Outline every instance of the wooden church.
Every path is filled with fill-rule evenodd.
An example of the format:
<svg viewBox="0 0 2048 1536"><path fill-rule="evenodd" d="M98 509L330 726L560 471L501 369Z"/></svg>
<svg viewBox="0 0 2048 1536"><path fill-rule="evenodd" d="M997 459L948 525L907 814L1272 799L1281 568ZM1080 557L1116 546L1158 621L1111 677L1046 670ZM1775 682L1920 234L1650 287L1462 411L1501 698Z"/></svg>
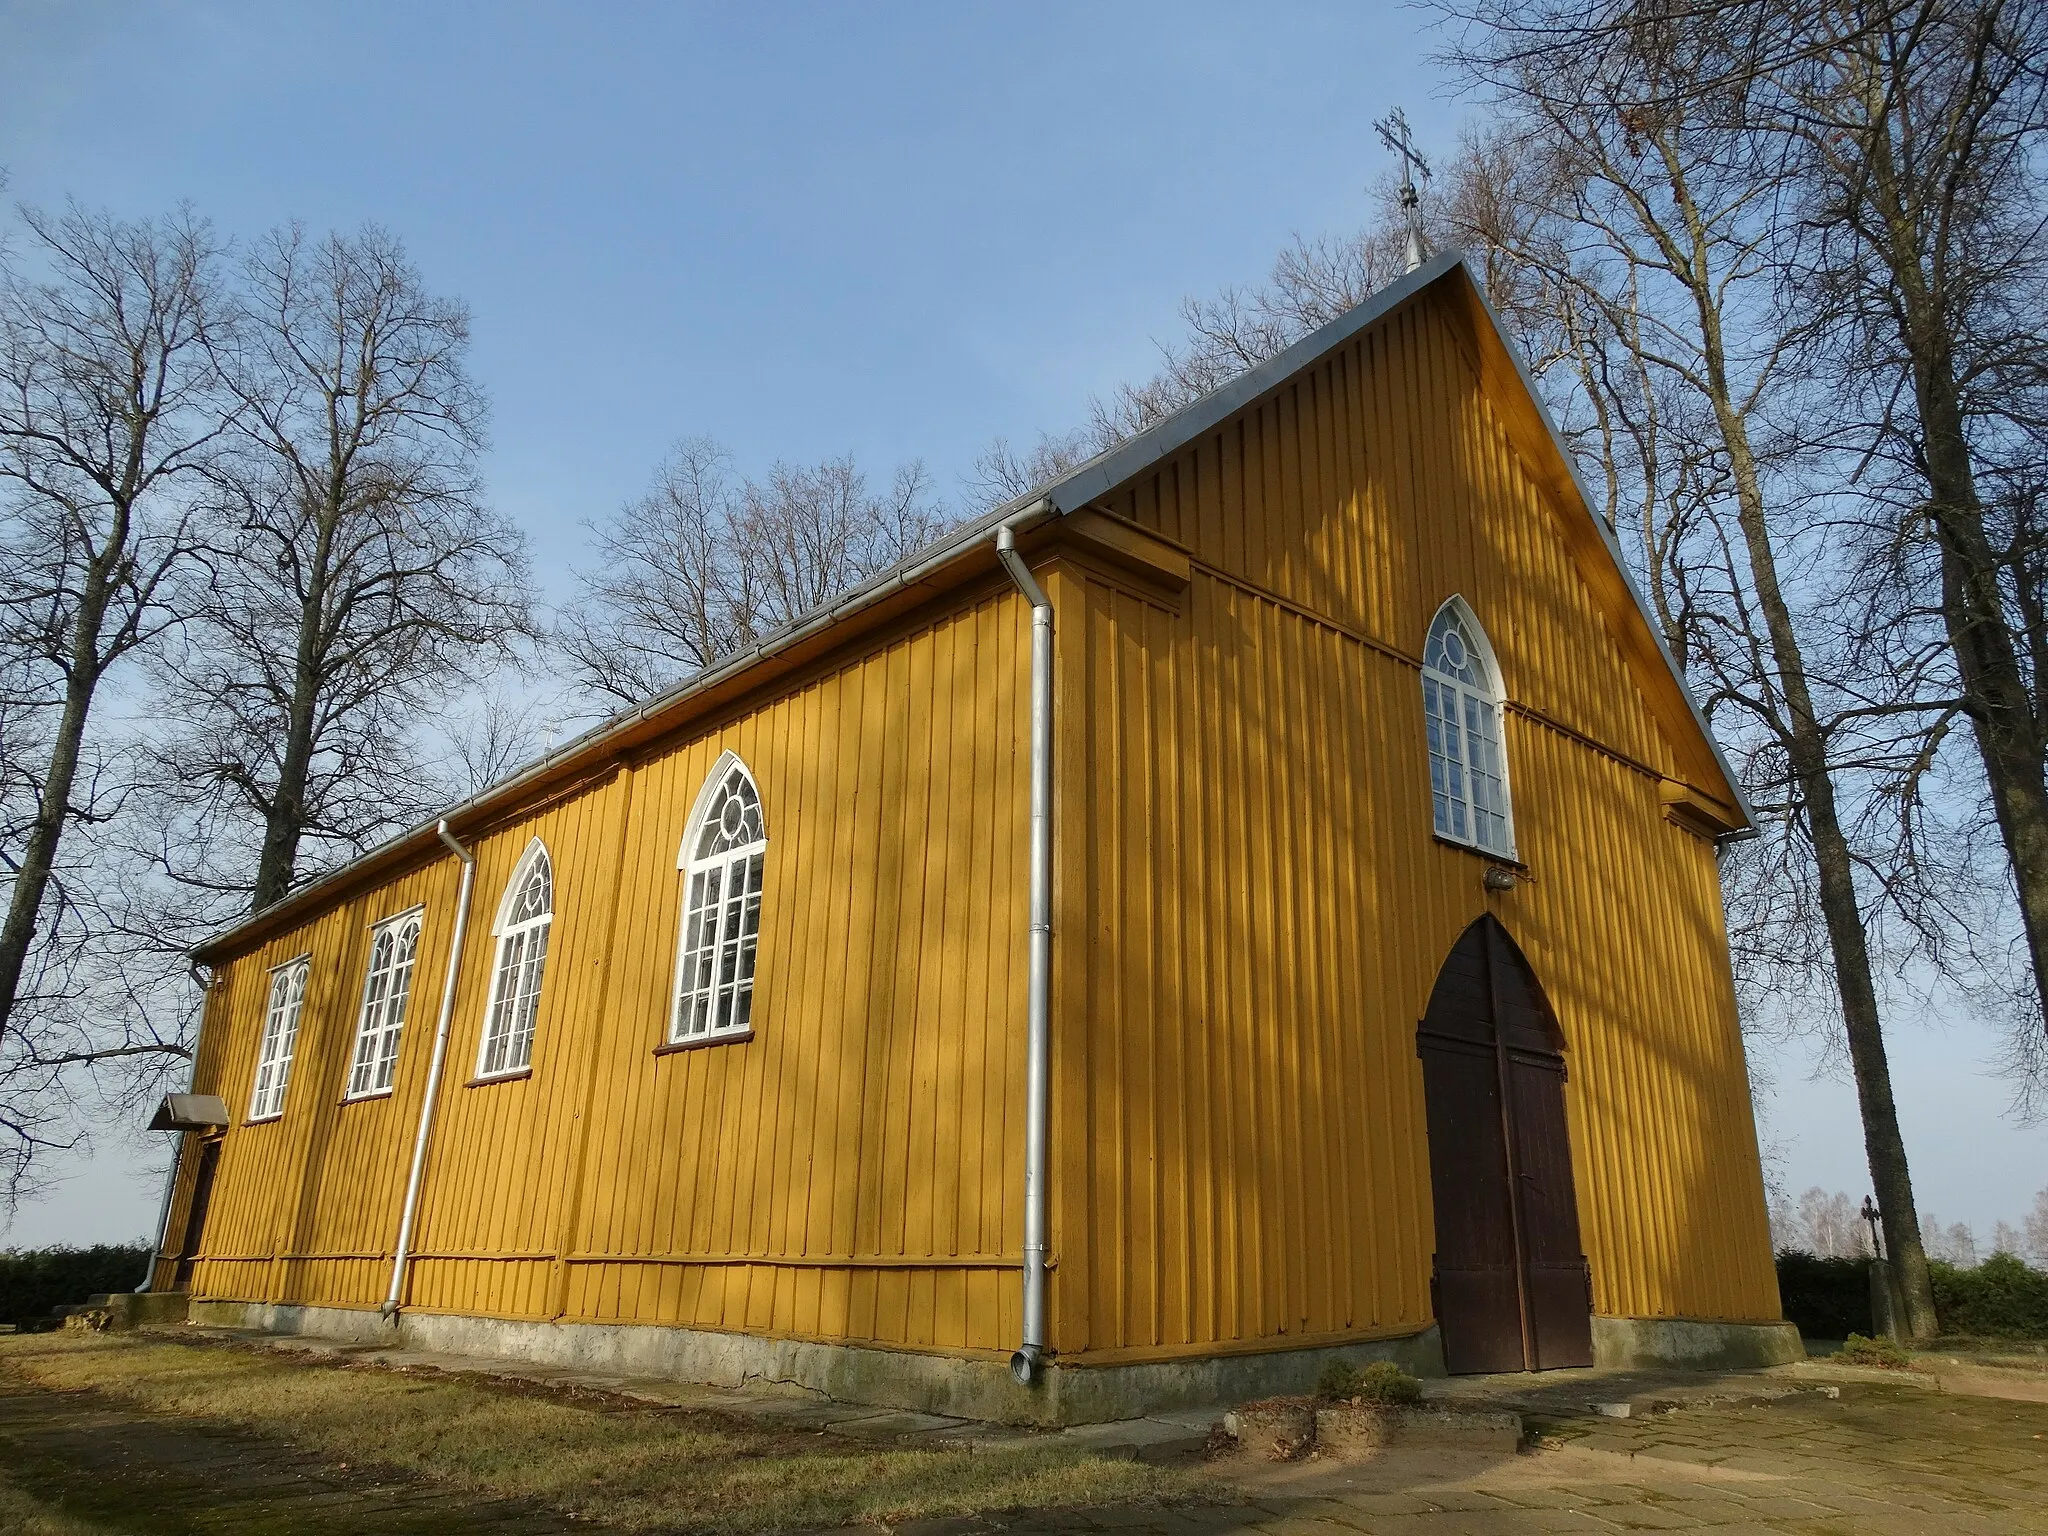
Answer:
<svg viewBox="0 0 2048 1536"><path fill-rule="evenodd" d="M1627 1362L1769 1363L1799 1352L1780 1310L1717 880L1717 844L1747 832L1746 806L1468 266L1444 256L1200 402L783 631L280 902L195 953L209 984L193 1088L159 1115L182 1141L153 1285L189 1291L192 1318L719 1381L780 1380L859 1400L1017 1420L1067 1422L1306 1386L1333 1355L1457 1373Z"/></svg>

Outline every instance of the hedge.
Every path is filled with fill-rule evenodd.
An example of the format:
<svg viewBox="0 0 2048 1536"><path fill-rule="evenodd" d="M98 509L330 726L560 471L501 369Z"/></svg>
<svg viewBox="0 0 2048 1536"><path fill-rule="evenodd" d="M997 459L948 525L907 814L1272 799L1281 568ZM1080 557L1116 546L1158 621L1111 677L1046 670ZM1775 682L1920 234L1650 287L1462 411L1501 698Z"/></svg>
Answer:
<svg viewBox="0 0 2048 1536"><path fill-rule="evenodd" d="M1839 1341L1854 1333L1872 1337L1879 1331L1874 1324L1870 1302L1869 1261L1863 1258L1825 1258L1797 1250L1785 1250L1775 1256L1783 1313L1806 1337Z"/></svg>
<svg viewBox="0 0 2048 1536"><path fill-rule="evenodd" d="M1939 1260L1929 1262L1936 1311L1943 1334L1990 1338L2048 1338L2048 1274L2002 1252L1967 1270ZM1777 1269L1784 1314L1807 1338L1842 1339L1853 1333L1876 1336L1869 1301L1868 1258L1823 1258L1789 1249L1777 1254Z"/></svg>
<svg viewBox="0 0 2048 1536"><path fill-rule="evenodd" d="M2013 1255L1998 1253L1969 1270L1936 1260L1930 1264L1935 1303L1943 1333L2002 1338L2048 1338L2048 1273L2031 1268Z"/></svg>
<svg viewBox="0 0 2048 1536"><path fill-rule="evenodd" d="M0 1323L28 1324L43 1320L58 1306L83 1303L90 1295L132 1290L141 1280L148 1248L141 1244L0 1251Z"/></svg>

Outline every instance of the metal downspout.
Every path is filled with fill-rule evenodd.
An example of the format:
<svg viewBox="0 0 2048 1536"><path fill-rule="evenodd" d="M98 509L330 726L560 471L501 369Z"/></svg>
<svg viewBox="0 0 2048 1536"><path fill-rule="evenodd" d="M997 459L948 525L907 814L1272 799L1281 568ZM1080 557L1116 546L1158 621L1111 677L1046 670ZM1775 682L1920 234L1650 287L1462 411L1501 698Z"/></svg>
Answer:
<svg viewBox="0 0 2048 1536"><path fill-rule="evenodd" d="M1032 608L1029 917L1027 1020L1027 1080L1023 1262L1022 1343L1011 1359L1013 1376L1027 1386L1037 1378L1046 1352L1046 1281L1051 929L1053 638L1053 606L1015 547L1015 528L1050 515L1050 504L1041 502L1001 524L996 531L996 555Z"/></svg>
<svg viewBox="0 0 2048 1536"><path fill-rule="evenodd" d="M437 836L463 863L453 936L431 1058L396 1244L389 1292L380 1310L387 1319L395 1316L400 1306L407 1263L448 1040L472 894L476 857L451 834L445 817L436 824Z"/></svg>

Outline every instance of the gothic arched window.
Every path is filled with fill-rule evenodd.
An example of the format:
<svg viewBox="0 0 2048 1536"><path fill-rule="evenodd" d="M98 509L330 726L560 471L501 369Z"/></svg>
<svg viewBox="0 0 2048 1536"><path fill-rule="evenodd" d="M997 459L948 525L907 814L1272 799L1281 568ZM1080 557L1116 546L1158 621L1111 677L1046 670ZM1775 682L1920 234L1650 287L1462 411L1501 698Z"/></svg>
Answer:
<svg viewBox="0 0 2048 1536"><path fill-rule="evenodd" d="M248 1118L250 1122L276 1118L282 1113L309 976L310 956L301 956L270 971L270 986Z"/></svg>
<svg viewBox="0 0 2048 1536"><path fill-rule="evenodd" d="M544 844L534 836L521 857L502 897L493 931L497 938L493 988L479 1050L477 1076L481 1078L513 1074L530 1069L533 1038L553 914L552 866Z"/></svg>
<svg viewBox="0 0 2048 1536"><path fill-rule="evenodd" d="M1513 831L1502 723L1503 692L1493 654L1475 615L1462 598L1453 596L1440 607L1427 636L1422 674L1435 833L1508 859L1514 857Z"/></svg>
<svg viewBox="0 0 2048 1536"><path fill-rule="evenodd" d="M668 1034L669 1044L683 1044L749 1033L767 837L760 799L750 772L734 753L723 754L707 779L684 836L677 860L683 886L683 915L679 935L675 993Z"/></svg>
<svg viewBox="0 0 2048 1536"><path fill-rule="evenodd" d="M416 910L380 923L374 931L356 1044L346 1096L352 1098L388 1093L392 1087L402 1028L405 1021L424 914Z"/></svg>

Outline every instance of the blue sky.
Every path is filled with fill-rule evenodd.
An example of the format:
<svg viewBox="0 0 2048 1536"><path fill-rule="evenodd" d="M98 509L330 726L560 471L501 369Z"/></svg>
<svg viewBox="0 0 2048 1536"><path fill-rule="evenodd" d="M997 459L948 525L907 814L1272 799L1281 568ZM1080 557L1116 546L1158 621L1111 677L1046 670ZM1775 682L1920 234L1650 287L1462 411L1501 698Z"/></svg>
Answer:
<svg viewBox="0 0 2048 1536"><path fill-rule="evenodd" d="M487 478L495 502L531 530L542 575L554 587L579 549L578 525L638 493L669 442L702 432L723 438L746 469L852 451L876 478L918 456L949 493L988 441L1077 425L1091 396L1148 373L1182 296L1260 278L1287 237L1357 228L1386 161L1369 123L1403 105L1426 150L1448 151L1464 109L1444 95L1421 14L1387 4L686 5L77 3L0 0L0 157L12 198L49 206L68 198L140 216L189 200L228 234L247 236L293 216L318 229L376 220L402 236L431 284L472 306L475 370L495 402ZM2001 1120L2005 1092L1981 1067L1991 1043L1970 1026L1912 1023L1900 1033L1895 1071L1924 1203L1947 1220L2013 1219L2048 1178L2048 1135ZM1772 1125L1789 1187L1865 1188L1853 1095L1793 1050L1772 1063L1779 1085ZM155 1189L129 1170L146 1156L113 1133L56 1198L27 1208L0 1243L126 1239L153 1220Z"/></svg>

